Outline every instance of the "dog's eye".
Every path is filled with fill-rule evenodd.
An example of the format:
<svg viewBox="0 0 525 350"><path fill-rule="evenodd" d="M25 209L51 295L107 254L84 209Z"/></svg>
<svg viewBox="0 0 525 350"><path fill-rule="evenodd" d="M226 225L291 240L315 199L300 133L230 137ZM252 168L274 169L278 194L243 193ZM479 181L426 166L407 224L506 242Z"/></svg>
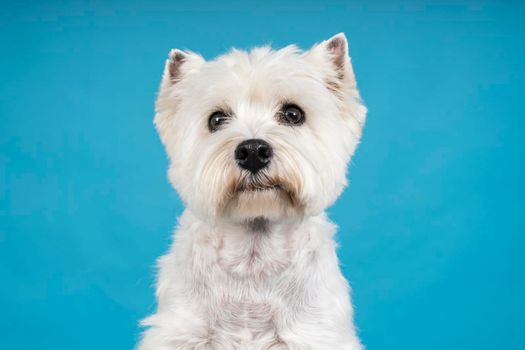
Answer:
<svg viewBox="0 0 525 350"><path fill-rule="evenodd" d="M226 113L219 111L215 111L217 112L212 113L208 121L208 127L211 133L212 132L217 131L219 128L229 120L229 116L225 114Z"/></svg>
<svg viewBox="0 0 525 350"><path fill-rule="evenodd" d="M286 124L298 126L304 123L305 119L304 113L302 109L296 105L292 104L286 104L282 109L280 115L281 122L285 123Z"/></svg>

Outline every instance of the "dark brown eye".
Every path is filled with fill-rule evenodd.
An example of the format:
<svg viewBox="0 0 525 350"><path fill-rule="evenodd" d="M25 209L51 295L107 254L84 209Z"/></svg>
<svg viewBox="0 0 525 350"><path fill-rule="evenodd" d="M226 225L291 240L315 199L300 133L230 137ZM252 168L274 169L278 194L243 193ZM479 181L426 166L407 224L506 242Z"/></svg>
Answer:
<svg viewBox="0 0 525 350"><path fill-rule="evenodd" d="M219 111L215 111L217 112L212 113L208 121L208 127L210 132L214 132L216 131L231 118L223 112Z"/></svg>
<svg viewBox="0 0 525 350"><path fill-rule="evenodd" d="M287 104L282 107L281 113L281 122L290 125L297 126L303 124L305 120L305 116L303 110L295 104Z"/></svg>

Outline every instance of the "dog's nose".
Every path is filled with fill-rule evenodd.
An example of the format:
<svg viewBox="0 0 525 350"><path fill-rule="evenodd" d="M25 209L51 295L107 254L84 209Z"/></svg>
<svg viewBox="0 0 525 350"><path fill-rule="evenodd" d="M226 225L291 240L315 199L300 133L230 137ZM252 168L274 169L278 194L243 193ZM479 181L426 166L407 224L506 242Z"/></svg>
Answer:
<svg viewBox="0 0 525 350"><path fill-rule="evenodd" d="M253 173L255 173L269 164L273 154L273 151L271 147L266 141L259 139L252 139L241 142L236 148L234 156L239 166Z"/></svg>

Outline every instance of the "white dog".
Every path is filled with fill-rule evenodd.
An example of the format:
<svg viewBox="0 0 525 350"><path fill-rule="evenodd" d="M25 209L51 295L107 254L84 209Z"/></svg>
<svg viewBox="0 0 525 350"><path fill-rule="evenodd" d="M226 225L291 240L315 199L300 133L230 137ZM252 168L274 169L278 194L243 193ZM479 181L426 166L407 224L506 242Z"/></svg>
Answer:
<svg viewBox="0 0 525 350"><path fill-rule="evenodd" d="M187 207L179 221L171 251L159 260L159 272L157 288L158 311L142 322L148 327L139 346L140 350L209 349L243 349L252 350L275 349L362 349L354 328L348 285L340 271L333 238L336 227L327 219L324 210L334 202L345 186L347 165L359 141L367 109L361 104L344 34L339 34L303 52L293 45L274 51L267 47L256 48L248 52L234 50L209 62L193 52L172 50L166 64L156 106L155 123L170 159L169 178Z"/></svg>

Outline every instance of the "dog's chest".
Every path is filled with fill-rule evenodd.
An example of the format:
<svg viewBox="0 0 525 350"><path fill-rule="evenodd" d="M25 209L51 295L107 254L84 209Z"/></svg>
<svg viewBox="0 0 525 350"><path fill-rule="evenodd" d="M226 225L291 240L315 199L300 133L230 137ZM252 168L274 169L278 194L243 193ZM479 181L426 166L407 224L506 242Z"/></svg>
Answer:
<svg viewBox="0 0 525 350"><path fill-rule="evenodd" d="M210 284L214 287L211 293L214 297L210 307L216 321L214 329L218 332L224 332L237 335L244 341L252 341L256 339L267 338L274 339L277 335L277 330L285 318L292 316L297 304L301 302L300 290L294 269L292 242L285 236L254 235L238 237L224 237L216 251L217 256L216 267L223 272L215 276L222 276Z"/></svg>
<svg viewBox="0 0 525 350"><path fill-rule="evenodd" d="M230 332L237 333L239 332L247 334L254 338L256 338L266 333L275 331L275 325L278 309L269 301L252 302L248 301L229 301L222 304L222 308L218 313L217 323L218 328Z"/></svg>
<svg viewBox="0 0 525 350"><path fill-rule="evenodd" d="M224 342L222 348L255 349L255 344L262 344L278 342L280 330L284 320L290 313L289 305L277 294L245 290L243 291L234 289L229 291L230 295L226 298L219 302L212 312L214 314L212 318L215 322L210 325L212 333L215 334L214 341L222 338ZM231 295L231 292L235 293L240 292L239 295ZM221 348L218 343L216 348Z"/></svg>

